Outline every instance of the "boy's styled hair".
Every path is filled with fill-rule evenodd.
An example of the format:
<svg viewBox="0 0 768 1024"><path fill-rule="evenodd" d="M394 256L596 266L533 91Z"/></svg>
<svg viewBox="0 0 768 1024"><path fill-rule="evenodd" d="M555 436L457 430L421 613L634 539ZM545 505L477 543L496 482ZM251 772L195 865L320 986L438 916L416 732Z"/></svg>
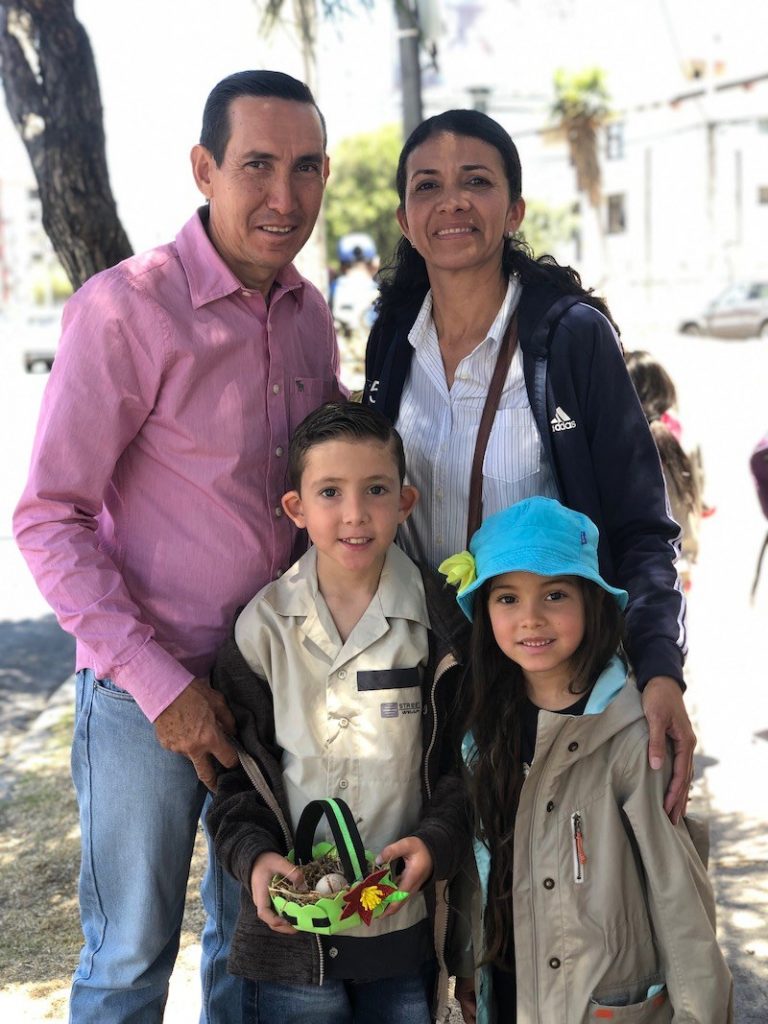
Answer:
<svg viewBox="0 0 768 1024"><path fill-rule="evenodd" d="M396 464L401 485L405 477L405 458L402 439L391 423L379 412L371 407L350 401L326 403L312 412L299 424L290 441L288 473L292 487L299 491L308 453L315 446L329 441L338 440L351 442L373 440L389 446Z"/></svg>
<svg viewBox="0 0 768 1024"><path fill-rule="evenodd" d="M470 671L465 680L459 737L471 731L476 749L475 759L465 775L471 795L475 830L494 852L490 874L485 922L486 962L508 969L514 966L513 936L509 923L509 908L512 897L514 822L524 776L522 765L522 710L526 692L522 669L502 652L495 640L488 610L490 578L476 594L471 644ZM623 615L615 599L595 581L574 577L582 590L585 614L585 633L573 657L574 676L568 686L575 698L589 691L620 646L623 629Z"/></svg>

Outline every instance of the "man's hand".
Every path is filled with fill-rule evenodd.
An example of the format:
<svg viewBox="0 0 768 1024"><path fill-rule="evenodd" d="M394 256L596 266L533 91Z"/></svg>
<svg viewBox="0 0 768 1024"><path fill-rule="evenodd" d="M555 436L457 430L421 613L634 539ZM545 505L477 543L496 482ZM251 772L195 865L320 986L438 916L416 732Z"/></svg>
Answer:
<svg viewBox="0 0 768 1024"><path fill-rule="evenodd" d="M273 931L284 934L298 934L297 930L272 909L269 887L274 875L280 875L289 880L295 891L308 891L301 869L276 852L268 852L260 855L255 861L251 875L251 895L258 917Z"/></svg>
<svg viewBox="0 0 768 1024"><path fill-rule="evenodd" d="M686 809L689 791L693 776L693 754L696 744L696 739L683 702L683 696L678 682L670 677L657 676L650 679L643 690L642 697L643 709L650 729L649 762L652 769L659 769L663 764L666 753L666 735L673 740L674 752L673 771L664 801L664 808L673 823L677 824Z"/></svg>
<svg viewBox="0 0 768 1024"><path fill-rule="evenodd" d="M158 740L164 748L186 756L191 760L199 778L213 793L216 788L216 774L212 760L212 755L225 767L233 767L237 762L237 755L226 737L226 733L234 734L235 722L222 695L211 688L207 680L198 678L193 680L157 718L154 723Z"/></svg>
<svg viewBox="0 0 768 1024"><path fill-rule="evenodd" d="M404 870L397 880L398 887L411 895L419 891L432 875L433 865L431 854L423 841L410 835L384 848L376 859L377 864L382 864L403 858L405 862ZM390 916L398 912L407 900L389 904L382 917Z"/></svg>
<svg viewBox="0 0 768 1024"><path fill-rule="evenodd" d="M455 981L455 997L459 1003L465 1024L475 1024L476 1018L476 998L474 978L463 978L457 977Z"/></svg>

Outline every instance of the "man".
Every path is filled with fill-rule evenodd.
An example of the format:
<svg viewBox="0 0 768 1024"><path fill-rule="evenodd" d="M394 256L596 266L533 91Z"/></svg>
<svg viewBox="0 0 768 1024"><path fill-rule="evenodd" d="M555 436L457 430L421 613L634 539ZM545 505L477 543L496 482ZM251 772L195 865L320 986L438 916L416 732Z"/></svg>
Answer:
<svg viewBox="0 0 768 1024"><path fill-rule="evenodd" d="M29 480L14 517L17 541L62 626L77 637L78 691L72 761L82 832L80 899L84 944L72 986L70 1015L75 1024L161 1021L177 947L196 825L215 782L213 758L230 767L237 758L226 737L235 724L222 699L209 688L208 673L238 606L291 565L297 554L296 533L281 508L290 433L312 408L341 394L331 317L322 295L291 266L315 225L328 172L324 121L307 86L279 72L251 71L233 75L216 85L206 103L201 139L190 154L195 181L208 203L183 227L176 240L95 276L69 301L64 314L62 339L42 407ZM208 917L203 937L202 1022L240 1022L240 983L226 974L227 944L236 915L236 889L210 857L202 894Z"/></svg>

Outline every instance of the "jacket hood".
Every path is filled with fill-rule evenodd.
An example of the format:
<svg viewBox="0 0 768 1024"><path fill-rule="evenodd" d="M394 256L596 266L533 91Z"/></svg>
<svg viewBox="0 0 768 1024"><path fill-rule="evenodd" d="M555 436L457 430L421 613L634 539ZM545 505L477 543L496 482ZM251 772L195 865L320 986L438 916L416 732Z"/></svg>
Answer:
<svg viewBox="0 0 768 1024"><path fill-rule="evenodd" d="M569 741L578 743L579 757L587 756L614 736L637 721L644 720L641 698L634 676L630 673L621 657L615 655L595 684L589 698L583 716L570 716L544 710L539 713L539 737L547 744L562 728L567 728Z"/></svg>

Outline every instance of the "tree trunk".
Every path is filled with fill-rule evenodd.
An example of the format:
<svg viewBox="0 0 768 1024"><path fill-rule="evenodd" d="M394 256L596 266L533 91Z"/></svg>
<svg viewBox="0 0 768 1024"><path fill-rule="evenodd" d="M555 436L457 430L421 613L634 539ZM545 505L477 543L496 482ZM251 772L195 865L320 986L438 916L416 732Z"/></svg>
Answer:
<svg viewBox="0 0 768 1024"><path fill-rule="evenodd" d="M75 289L96 272L113 265L131 254L130 242L120 222L109 181L106 159L102 109L96 69L88 36L74 14L74 0L15 0L0 4L0 69L8 110L28 152L38 186L42 207L43 225L72 284Z"/></svg>

